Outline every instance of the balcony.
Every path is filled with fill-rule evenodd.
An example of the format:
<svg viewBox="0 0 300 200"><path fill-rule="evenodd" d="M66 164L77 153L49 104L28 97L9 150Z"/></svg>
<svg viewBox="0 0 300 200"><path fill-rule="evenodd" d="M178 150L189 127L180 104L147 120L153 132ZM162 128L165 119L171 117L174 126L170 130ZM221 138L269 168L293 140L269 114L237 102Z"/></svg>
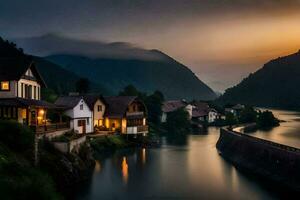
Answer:
<svg viewBox="0 0 300 200"><path fill-rule="evenodd" d="M139 116L143 117L144 116L144 112L140 111L142 112L126 112L126 116Z"/></svg>
<svg viewBox="0 0 300 200"><path fill-rule="evenodd" d="M50 124L42 125L32 126L30 127L34 132L38 134L42 134L58 131L70 129L70 124L66 122L67 123L60 123Z"/></svg>
<svg viewBox="0 0 300 200"><path fill-rule="evenodd" d="M129 134L144 134L148 133L148 126L146 125L140 125L142 126L137 126L127 127L126 129L126 133Z"/></svg>

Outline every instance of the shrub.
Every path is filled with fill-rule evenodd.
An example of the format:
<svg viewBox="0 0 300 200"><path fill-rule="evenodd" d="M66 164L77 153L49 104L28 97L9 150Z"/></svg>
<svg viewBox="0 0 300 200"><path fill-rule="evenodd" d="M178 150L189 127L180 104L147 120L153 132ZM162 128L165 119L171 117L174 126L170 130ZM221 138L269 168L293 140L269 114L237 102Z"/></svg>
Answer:
<svg viewBox="0 0 300 200"><path fill-rule="evenodd" d="M167 120L166 123L166 128L169 133L175 133L184 134L188 134L191 130L191 125L190 121L188 117L188 113L183 109L179 109L175 111L168 114Z"/></svg>
<svg viewBox="0 0 300 200"><path fill-rule="evenodd" d="M276 126L280 125L279 124L279 120L274 116L272 112L267 110L268 111L259 112L259 114L257 120L257 124L259 128L268 128Z"/></svg>
<svg viewBox="0 0 300 200"><path fill-rule="evenodd" d="M22 125L17 122L10 120L0 120L0 141L4 144L6 145L13 150L20 152L25 151L29 149L33 149L34 143L34 133L27 127Z"/></svg>

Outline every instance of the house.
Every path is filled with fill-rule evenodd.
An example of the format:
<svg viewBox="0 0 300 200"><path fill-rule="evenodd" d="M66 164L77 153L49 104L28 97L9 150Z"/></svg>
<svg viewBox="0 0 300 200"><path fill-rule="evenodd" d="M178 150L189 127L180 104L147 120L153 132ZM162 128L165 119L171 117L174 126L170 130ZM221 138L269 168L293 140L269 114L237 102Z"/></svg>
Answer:
<svg viewBox="0 0 300 200"><path fill-rule="evenodd" d="M88 133L92 133L98 130L103 130L108 131L119 132L122 134L144 134L148 133L148 127L146 123L146 115L147 113L145 105L137 97L125 96L106 97L104 98L100 96L90 95L82 95L74 94L76 95L64 96L60 97L56 100L55 104L59 107L63 108L65 113L70 119L70 124L72 129L76 132L80 134Z"/></svg>
<svg viewBox="0 0 300 200"><path fill-rule="evenodd" d="M81 96L77 94L68 96L62 96L57 99L55 103L56 106L61 108L64 110L64 114L69 117L70 121L70 127L76 132L80 134L90 133L94 132L94 126L102 126L104 121L105 104L103 98L99 96L87 95Z"/></svg>
<svg viewBox="0 0 300 200"><path fill-rule="evenodd" d="M134 96L113 96L111 97L104 97L104 101L105 101L107 105L105 113L105 126L108 130L117 131L123 134L134 134L132 135L140 134L144 135L148 133L147 116L147 111L146 107L142 101L138 97Z"/></svg>
<svg viewBox="0 0 300 200"><path fill-rule="evenodd" d="M177 110L182 108L188 112L189 118L190 119L192 118L193 106L185 101L186 100L172 100L170 101L165 101L162 106L162 111L161 122L164 123L167 121L167 117L168 113L173 112Z"/></svg>
<svg viewBox="0 0 300 200"><path fill-rule="evenodd" d="M14 58L0 58L0 119L13 119L17 121L22 124L27 125L33 129L37 132L43 132L47 131L47 127L49 124L46 117L48 109L54 108L54 105L47 102L41 100L41 88L46 86L44 81L37 69L34 63L29 59L21 57ZM56 129L57 125L53 127ZM60 128L66 128L65 126Z"/></svg>
<svg viewBox="0 0 300 200"><path fill-rule="evenodd" d="M208 103L204 102L194 102L193 105L192 115L192 119L202 121L200 122L204 122L213 123L214 122L221 117L219 113L214 109L209 107Z"/></svg>
<svg viewBox="0 0 300 200"><path fill-rule="evenodd" d="M215 122L216 120L221 118L221 116L215 109L211 108L208 110L208 122L211 123Z"/></svg>
<svg viewBox="0 0 300 200"><path fill-rule="evenodd" d="M236 104L236 105L225 107L225 113L231 113L235 116L238 117L243 109L245 108L245 106L241 104Z"/></svg>

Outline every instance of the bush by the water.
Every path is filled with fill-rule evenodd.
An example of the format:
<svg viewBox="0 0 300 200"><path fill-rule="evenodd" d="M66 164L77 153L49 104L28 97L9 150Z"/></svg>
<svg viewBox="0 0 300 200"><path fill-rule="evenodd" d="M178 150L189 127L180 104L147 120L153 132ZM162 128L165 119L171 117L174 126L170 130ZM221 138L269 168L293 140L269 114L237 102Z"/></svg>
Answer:
<svg viewBox="0 0 300 200"><path fill-rule="evenodd" d="M130 146L129 142L125 140L126 139L121 136L115 135L111 135L113 136L99 137L91 140L90 144L93 149L97 152L100 152L106 150L113 150L118 149L125 148Z"/></svg>
<svg viewBox="0 0 300 200"><path fill-rule="evenodd" d="M279 124L279 120L275 117L271 111L265 110L267 111L259 112L258 115L257 120L257 124L258 128L268 128L276 126L280 125Z"/></svg>

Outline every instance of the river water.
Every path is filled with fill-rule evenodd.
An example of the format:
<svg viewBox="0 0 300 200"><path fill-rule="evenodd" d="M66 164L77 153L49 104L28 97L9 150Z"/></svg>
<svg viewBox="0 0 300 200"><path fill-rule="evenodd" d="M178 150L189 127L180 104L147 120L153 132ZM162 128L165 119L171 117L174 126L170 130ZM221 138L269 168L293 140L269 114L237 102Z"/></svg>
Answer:
<svg viewBox="0 0 300 200"><path fill-rule="evenodd" d="M281 110L272 109L273 114L279 119L284 121L285 122L281 122L280 126L265 131L259 130L253 133L250 134L252 135L264 139L291 146L298 148L300 148L300 112L293 111Z"/></svg>
<svg viewBox="0 0 300 200"><path fill-rule="evenodd" d="M181 138L164 138L162 147L149 149L134 149L118 152L104 159L98 160L94 172L93 176L89 182L81 187L77 195L78 199L123 199L127 200L158 199L166 200L191 199L247 199L251 200L260 199L276 199L286 197L287 192L277 189L269 183L264 183L254 178L239 171L219 155L215 147L217 141L219 136L219 128L208 128L208 133L205 135L191 135ZM299 137L296 130L300 130L299 113L286 111L277 111L276 115L283 120L289 119L289 122L266 133L260 132L254 133L257 136L271 139L275 141L299 145Z"/></svg>

